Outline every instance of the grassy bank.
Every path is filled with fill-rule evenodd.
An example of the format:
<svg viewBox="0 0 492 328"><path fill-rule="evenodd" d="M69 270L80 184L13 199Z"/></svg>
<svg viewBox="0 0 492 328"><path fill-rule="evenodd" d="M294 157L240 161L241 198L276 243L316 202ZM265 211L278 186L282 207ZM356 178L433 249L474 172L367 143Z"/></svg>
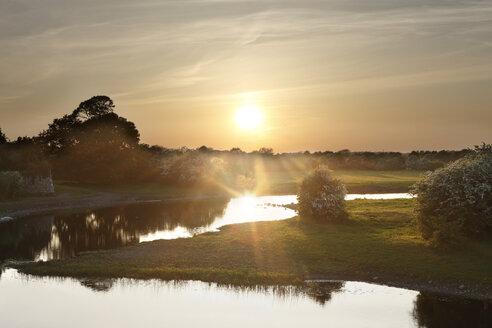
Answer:
<svg viewBox="0 0 492 328"><path fill-rule="evenodd" d="M213 185L208 188L186 187L158 184L119 185L111 186L90 185L69 181L55 181L55 196L41 196L27 197L11 201L0 201L0 217L5 216L17 217L43 214L61 210L71 210L88 208L109 207L121 204L129 204L147 200L220 196L231 197L235 194ZM421 171L367 171L349 170L345 171L334 171L332 175L344 181L350 193L378 193L407 192L410 186L418 180L425 173ZM298 185L306 172L300 171L284 172L269 172L258 178L259 184L255 191L256 195L268 195L291 194L297 193Z"/></svg>
<svg viewBox="0 0 492 328"><path fill-rule="evenodd" d="M448 253L439 253L428 247L418 234L412 216L412 200L356 200L347 202L351 220L347 224L326 225L311 223L302 223L296 218L283 221L252 223L227 226L219 232L200 235L193 238L151 242L115 250L86 253L69 260L25 264L18 266L23 272L39 275L156 278L171 279L195 279L225 283L292 283L308 278L335 278L397 283L413 287L425 284L453 289L463 288L489 294L492 288L492 242L470 243L461 250Z"/></svg>

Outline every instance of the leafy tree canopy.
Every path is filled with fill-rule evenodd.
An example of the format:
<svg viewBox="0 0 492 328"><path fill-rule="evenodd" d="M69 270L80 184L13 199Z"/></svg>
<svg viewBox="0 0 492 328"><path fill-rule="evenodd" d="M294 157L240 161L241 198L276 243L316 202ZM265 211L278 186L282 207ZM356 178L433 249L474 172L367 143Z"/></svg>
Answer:
<svg viewBox="0 0 492 328"><path fill-rule="evenodd" d="M90 119L100 117L109 113L113 113L115 106L111 98L103 95L99 95L91 98L80 103L80 105L74 111L71 115L75 117L75 119L82 122Z"/></svg>
<svg viewBox="0 0 492 328"><path fill-rule="evenodd" d="M126 119L119 116L113 112L115 107L113 101L108 96L95 96L83 102L70 114L67 114L60 118L54 119L47 129L40 134L40 138L50 154L54 154L63 153L70 149L81 146L81 143L88 144L106 143L115 145L120 144L116 147L125 148L133 147L138 144L140 135L134 124Z"/></svg>

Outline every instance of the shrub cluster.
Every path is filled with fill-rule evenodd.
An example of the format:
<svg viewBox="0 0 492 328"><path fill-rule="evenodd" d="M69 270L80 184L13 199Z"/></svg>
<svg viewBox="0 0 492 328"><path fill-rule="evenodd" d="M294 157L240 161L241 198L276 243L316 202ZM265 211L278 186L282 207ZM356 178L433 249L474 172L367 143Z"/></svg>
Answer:
<svg viewBox="0 0 492 328"><path fill-rule="evenodd" d="M345 204L346 189L341 180L332 178L329 170L325 167L319 167L310 172L302 181L297 197L298 201L298 210L301 218L310 218L326 222L335 221L339 221L347 218L347 214Z"/></svg>
<svg viewBox="0 0 492 328"><path fill-rule="evenodd" d="M479 238L491 236L492 230L492 154L488 146L484 146L473 154L449 164L445 167L429 173L420 181L413 186L412 193L416 195L416 209L418 227L423 237L429 240L437 246L458 241L465 237Z"/></svg>
<svg viewBox="0 0 492 328"><path fill-rule="evenodd" d="M245 174L241 174L241 170L236 168L228 162L222 158L211 155L195 152L185 152L184 154L166 157L161 162L160 166L162 179L166 182L181 186L204 186L234 190L250 190L254 188L255 184L255 180L249 175Z"/></svg>
<svg viewBox="0 0 492 328"><path fill-rule="evenodd" d="M0 200L5 199L13 199L19 196L22 190L22 177L20 173L12 171L5 172L0 172Z"/></svg>

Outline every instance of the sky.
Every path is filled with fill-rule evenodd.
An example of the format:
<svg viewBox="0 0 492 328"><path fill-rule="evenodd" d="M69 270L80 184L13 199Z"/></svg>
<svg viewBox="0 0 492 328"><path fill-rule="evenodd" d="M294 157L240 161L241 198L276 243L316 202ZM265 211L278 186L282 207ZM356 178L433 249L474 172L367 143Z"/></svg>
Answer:
<svg viewBox="0 0 492 328"><path fill-rule="evenodd" d="M139 130L142 142L170 147L197 147L204 145L219 149L235 147L251 150L266 146L280 152L308 150L333 150L408 151L416 149L462 149L483 142L492 143L492 1L368 0L263 0L259 1L219 0L168 1L144 0L0 0L0 126L10 139L38 134L55 118L71 112L83 101L95 95L107 95L114 100L117 113L134 122ZM245 107L255 107L261 114L261 124L252 129L244 129L237 121L237 111Z"/></svg>

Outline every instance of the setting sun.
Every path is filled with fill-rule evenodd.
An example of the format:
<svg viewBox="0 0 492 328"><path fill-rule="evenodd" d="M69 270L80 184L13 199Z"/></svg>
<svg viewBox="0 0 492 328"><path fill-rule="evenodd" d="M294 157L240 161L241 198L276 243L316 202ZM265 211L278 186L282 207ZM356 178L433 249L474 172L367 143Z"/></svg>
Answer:
<svg viewBox="0 0 492 328"><path fill-rule="evenodd" d="M249 105L238 108L236 115L236 122L238 127L244 130L252 131L260 127L262 123L263 119L263 115L259 108L251 105Z"/></svg>

